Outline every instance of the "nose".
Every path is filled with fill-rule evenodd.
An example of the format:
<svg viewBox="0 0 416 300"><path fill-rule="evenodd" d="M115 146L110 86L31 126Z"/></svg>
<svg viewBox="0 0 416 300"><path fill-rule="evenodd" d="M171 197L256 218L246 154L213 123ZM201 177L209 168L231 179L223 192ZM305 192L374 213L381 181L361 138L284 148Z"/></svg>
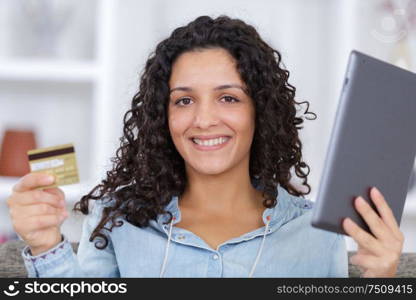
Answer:
<svg viewBox="0 0 416 300"><path fill-rule="evenodd" d="M219 122L219 116L216 108L212 101L201 101L200 104L199 102L195 111L194 119L193 123L194 127L205 128L209 128L210 126L217 125Z"/></svg>

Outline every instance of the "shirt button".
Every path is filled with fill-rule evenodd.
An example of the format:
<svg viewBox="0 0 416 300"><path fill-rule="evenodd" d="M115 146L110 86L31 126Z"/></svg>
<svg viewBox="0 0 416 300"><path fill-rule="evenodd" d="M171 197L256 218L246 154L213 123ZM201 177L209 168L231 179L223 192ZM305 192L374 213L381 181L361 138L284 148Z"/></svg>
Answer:
<svg viewBox="0 0 416 300"><path fill-rule="evenodd" d="M216 254L214 254L213 257L214 260L218 260L219 256Z"/></svg>
<svg viewBox="0 0 416 300"><path fill-rule="evenodd" d="M178 240L184 240L185 238L185 236L184 235L180 235L176 238L178 238Z"/></svg>

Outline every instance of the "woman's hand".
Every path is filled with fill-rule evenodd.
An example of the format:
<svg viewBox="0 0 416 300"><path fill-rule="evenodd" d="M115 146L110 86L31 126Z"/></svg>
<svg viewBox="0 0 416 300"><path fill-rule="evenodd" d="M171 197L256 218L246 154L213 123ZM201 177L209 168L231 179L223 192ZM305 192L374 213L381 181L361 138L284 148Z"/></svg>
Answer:
<svg viewBox="0 0 416 300"><path fill-rule="evenodd" d="M346 233L356 241L358 245L358 250L356 254L349 259L351 263L359 266L363 273L360 277L394 277L396 273L403 246L404 236L400 230L391 209L378 189L373 187L370 192L370 197L378 211L379 215L375 212L371 206L361 197L355 198L355 206L357 210L369 227L374 236L365 231L349 218L344 219L343 223L343 227Z"/></svg>
<svg viewBox="0 0 416 300"><path fill-rule="evenodd" d="M7 201L14 230L31 249L31 254L35 256L52 248L61 242L62 237L60 227L68 215L65 209L65 196L62 190L58 188L49 188L41 190L37 190L38 187L46 186L53 183L43 173L28 173L13 187L12 193Z"/></svg>

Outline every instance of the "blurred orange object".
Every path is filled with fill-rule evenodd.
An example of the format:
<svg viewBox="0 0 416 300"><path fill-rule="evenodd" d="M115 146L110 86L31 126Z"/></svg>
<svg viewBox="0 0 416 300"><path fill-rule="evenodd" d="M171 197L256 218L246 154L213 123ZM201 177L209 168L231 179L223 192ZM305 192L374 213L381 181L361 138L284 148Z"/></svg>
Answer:
<svg viewBox="0 0 416 300"><path fill-rule="evenodd" d="M4 134L1 147L0 158L0 176L11 176L20 177L30 172L30 167L28 162L27 151L37 148L34 131L30 130L25 130L7 129Z"/></svg>

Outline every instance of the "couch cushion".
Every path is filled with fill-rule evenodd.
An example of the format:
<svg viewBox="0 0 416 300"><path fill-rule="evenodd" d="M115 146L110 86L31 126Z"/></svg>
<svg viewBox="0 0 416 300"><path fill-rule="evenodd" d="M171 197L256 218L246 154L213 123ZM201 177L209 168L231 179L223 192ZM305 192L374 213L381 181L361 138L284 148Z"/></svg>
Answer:
<svg viewBox="0 0 416 300"><path fill-rule="evenodd" d="M402 278L404 277L409 278L407 277L412 277L412 278L416 277L416 253L402 253L396 275L396 277ZM360 277L361 272L357 266L349 263L349 277ZM349 258L357 253L352 251L347 253Z"/></svg>
<svg viewBox="0 0 416 300"><path fill-rule="evenodd" d="M9 277L18 278L27 278L27 272L21 254L25 244L22 240L13 240L2 244L0 244L0 278L11 278ZM74 251L77 251L78 243L71 243Z"/></svg>

